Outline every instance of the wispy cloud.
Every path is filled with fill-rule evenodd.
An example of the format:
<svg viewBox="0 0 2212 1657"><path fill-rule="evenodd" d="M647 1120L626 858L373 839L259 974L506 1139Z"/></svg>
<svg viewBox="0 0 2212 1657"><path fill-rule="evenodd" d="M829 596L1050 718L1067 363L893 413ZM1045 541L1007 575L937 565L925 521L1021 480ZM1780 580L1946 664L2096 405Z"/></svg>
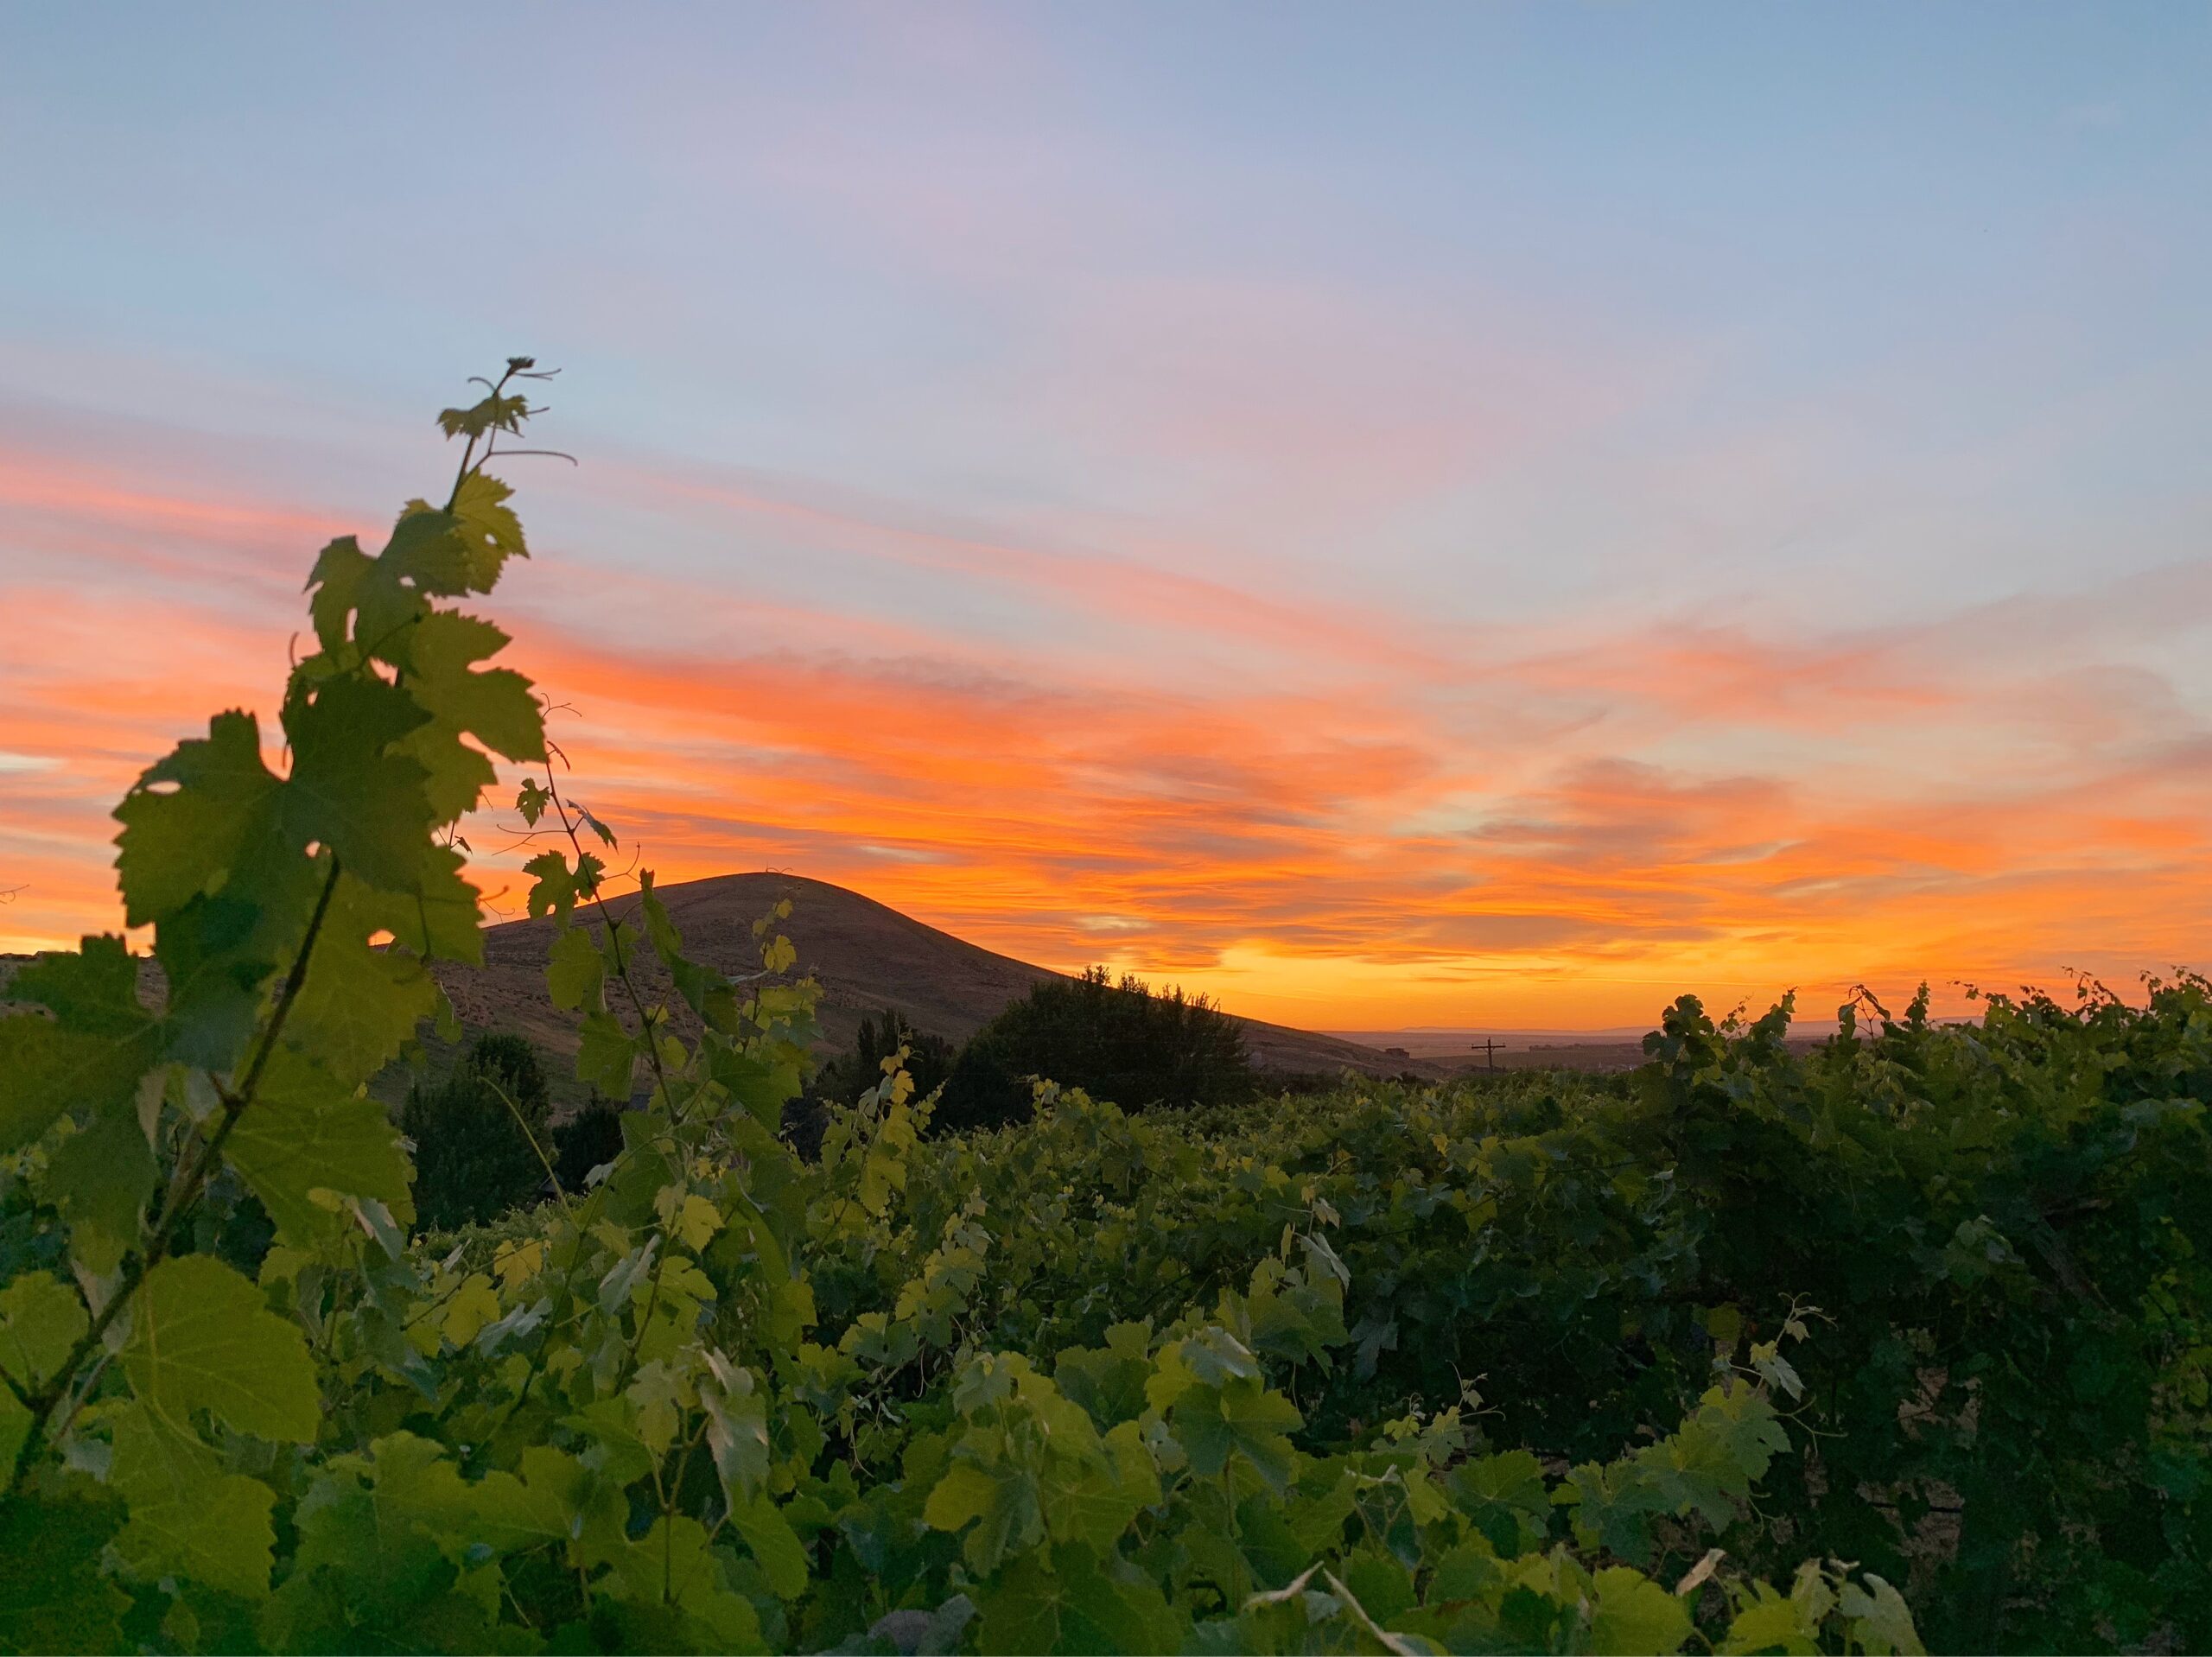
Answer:
<svg viewBox="0 0 2212 1657"><path fill-rule="evenodd" d="M544 489L537 555L496 597L519 633L514 657L552 696L576 788L666 879L772 866L844 881L989 946L1065 968L1096 957L1224 993L1243 1011L1318 1022L1635 1022L1675 988L1736 994L1957 978L2005 984L2078 966L2115 974L2188 958L2212 913L2212 746L2197 688L2174 677L2212 590L2212 563L2183 563L2088 587L2013 595L1885 626L1787 630L1684 616L1554 624L1503 639L1436 616L1158 566L1134 549L931 523L923 513L801 481L717 474L640 458ZM0 919L8 945L28 948L115 923L105 811L141 766L224 705L273 707L312 548L346 515L148 471L0 453L0 606L22 618L0 662L0 883L24 888ZM753 594L683 548L810 549L846 572L833 582L788 573ZM585 524L677 550L621 564L570 544ZM872 581L919 571L944 596L926 611L883 605ZM499 906L518 889L510 857L486 872Z"/></svg>

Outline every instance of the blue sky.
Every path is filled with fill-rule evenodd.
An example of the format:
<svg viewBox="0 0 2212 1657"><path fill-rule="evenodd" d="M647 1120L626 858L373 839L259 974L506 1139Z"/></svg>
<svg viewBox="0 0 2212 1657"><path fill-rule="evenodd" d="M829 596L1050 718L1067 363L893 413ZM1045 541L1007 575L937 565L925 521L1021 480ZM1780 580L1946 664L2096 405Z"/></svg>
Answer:
<svg viewBox="0 0 2212 1657"><path fill-rule="evenodd" d="M743 711L666 757L646 818L687 873L781 858L1065 965L1109 937L1127 961L1290 1011L1325 976L1474 1022L1508 981L1567 1019L1606 970L1765 986L1796 977L2166 963L2196 915L2173 908L2207 848L2187 835L2211 695L2192 596L2206 568L2212 16L2195 8L1112 7L1039 8L17 8L0 21L0 444L33 482L65 467L160 496L375 520L436 466L423 416L481 365L529 349L564 367L548 433L587 465L519 476L554 569L512 601L581 651L785 664L816 685L926 685L953 698L898 765L871 745L867 694L836 729ZM42 496L0 531L0 579L74 600L153 606L186 627L276 621L308 552L276 538L239 564L160 513L104 522L91 484L75 510ZM93 888L65 848L122 774L129 729L97 766L29 751L99 698L42 658L0 682L39 787L14 807L25 938L78 925ZM976 835L951 795L983 786L963 743L1046 702L1062 711ZM1761 846L1834 860L1874 832L1891 850L1834 913L1807 908L1807 867L1742 873ZM590 714L610 746L652 740L653 700L613 670ZM1661 854L1631 874L1560 827L1581 810ZM1246 759L1220 774L1159 733L1213 730ZM1083 709L1115 696L1157 723L1082 734ZM1885 944L1865 929L1897 906L1951 917ZM1726 794L1727 826L1676 819ZM932 751L949 797L923 813Z"/></svg>

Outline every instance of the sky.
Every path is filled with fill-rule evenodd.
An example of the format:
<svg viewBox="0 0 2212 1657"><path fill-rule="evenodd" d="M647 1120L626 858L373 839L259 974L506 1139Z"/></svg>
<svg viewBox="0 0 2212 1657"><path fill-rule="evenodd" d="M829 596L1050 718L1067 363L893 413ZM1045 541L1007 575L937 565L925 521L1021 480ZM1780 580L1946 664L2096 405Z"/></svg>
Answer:
<svg viewBox="0 0 2212 1657"><path fill-rule="evenodd" d="M1065 5L1046 7L9 7L0 32L0 950L57 947L119 924L108 811L140 770L225 706L275 708L315 549L338 533L372 538L453 467L431 417L515 352L562 369L532 435L578 457L512 465L533 553L485 604L551 702L572 784L662 881L766 867L841 882L984 945L1063 969L1098 960L1217 994L1231 1010L1306 1025L1586 1028L1646 1023L1678 992L1759 1006L1788 987L1817 1015L1862 981L1886 998L2135 974L2212 962L2212 11L2190 7ZM478 866L493 918L520 912L514 856Z"/></svg>

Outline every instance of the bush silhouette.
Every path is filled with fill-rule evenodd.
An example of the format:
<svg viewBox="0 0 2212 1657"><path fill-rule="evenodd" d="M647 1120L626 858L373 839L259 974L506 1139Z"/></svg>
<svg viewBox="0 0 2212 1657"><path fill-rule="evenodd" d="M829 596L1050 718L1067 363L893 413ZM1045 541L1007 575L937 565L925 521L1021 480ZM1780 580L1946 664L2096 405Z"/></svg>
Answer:
<svg viewBox="0 0 2212 1657"><path fill-rule="evenodd" d="M546 1146L547 1089L537 1051L527 1040L512 1035L493 1034L478 1038L442 1084L412 1089L403 1109L400 1127L416 1146L415 1199L420 1222L425 1228L442 1229L492 1219L536 1196L545 1180L545 1168L531 1143L531 1134Z"/></svg>
<svg viewBox="0 0 2212 1657"><path fill-rule="evenodd" d="M555 1162L555 1178L563 1190L572 1194L584 1190L591 1170L614 1159L623 1148L621 1121L624 1106L594 1090L587 1104L553 1128L551 1153Z"/></svg>
<svg viewBox="0 0 2212 1657"><path fill-rule="evenodd" d="M906 1067L918 1095L927 1095L946 1081L955 1064L956 1049L942 1037L917 1030L894 1009L886 1009L880 1018L862 1019L854 1048L827 1061L798 1098L785 1104L783 1114L784 1135L802 1157L810 1160L817 1155L832 1104L849 1105L883 1079L882 1063L904 1044L909 1049Z"/></svg>
<svg viewBox="0 0 2212 1657"><path fill-rule="evenodd" d="M809 1090L823 1100L849 1105L882 1079L882 1061L895 1055L903 1044L910 1050L906 1066L918 1095L926 1095L947 1079L957 1057L952 1045L940 1036L918 1031L894 1010L887 1009L879 1019L863 1019L853 1050L829 1060Z"/></svg>
<svg viewBox="0 0 2212 1657"><path fill-rule="evenodd" d="M1132 974L1116 981L1103 966L1094 966L1077 978L1047 981L1013 1004L970 1040L952 1068L934 1121L943 1128L988 1127L1025 1120L1031 1114L1031 1076L1077 1088L1128 1109L1227 1103L1249 1099L1257 1091L1258 1078L1238 1025L1204 995L1186 996L1180 987L1157 993Z"/></svg>

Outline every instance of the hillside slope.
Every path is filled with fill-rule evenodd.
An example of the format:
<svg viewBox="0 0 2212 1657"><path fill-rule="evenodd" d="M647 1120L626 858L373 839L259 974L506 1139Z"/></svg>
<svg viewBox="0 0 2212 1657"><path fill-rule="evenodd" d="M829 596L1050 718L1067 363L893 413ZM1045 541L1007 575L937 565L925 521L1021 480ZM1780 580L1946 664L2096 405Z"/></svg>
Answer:
<svg viewBox="0 0 2212 1657"><path fill-rule="evenodd" d="M862 1018L893 1008L918 1029L963 1042L1009 1003L1056 974L963 941L847 888L797 875L759 873L727 875L659 887L659 893L695 957L736 975L758 968L751 926L780 898L790 898L793 911L783 928L798 949L799 972L815 977L823 990L820 1017L830 1047L849 1047ZM556 1052L574 1051L573 1021L548 1003L543 974L553 933L550 919L505 923L487 930L483 968L442 968L439 973L465 1025L514 1031ZM1380 1074L1427 1069L1344 1039L1249 1019L1239 1019L1257 1062L1277 1071ZM636 902L633 896L609 899L615 914L628 914Z"/></svg>

